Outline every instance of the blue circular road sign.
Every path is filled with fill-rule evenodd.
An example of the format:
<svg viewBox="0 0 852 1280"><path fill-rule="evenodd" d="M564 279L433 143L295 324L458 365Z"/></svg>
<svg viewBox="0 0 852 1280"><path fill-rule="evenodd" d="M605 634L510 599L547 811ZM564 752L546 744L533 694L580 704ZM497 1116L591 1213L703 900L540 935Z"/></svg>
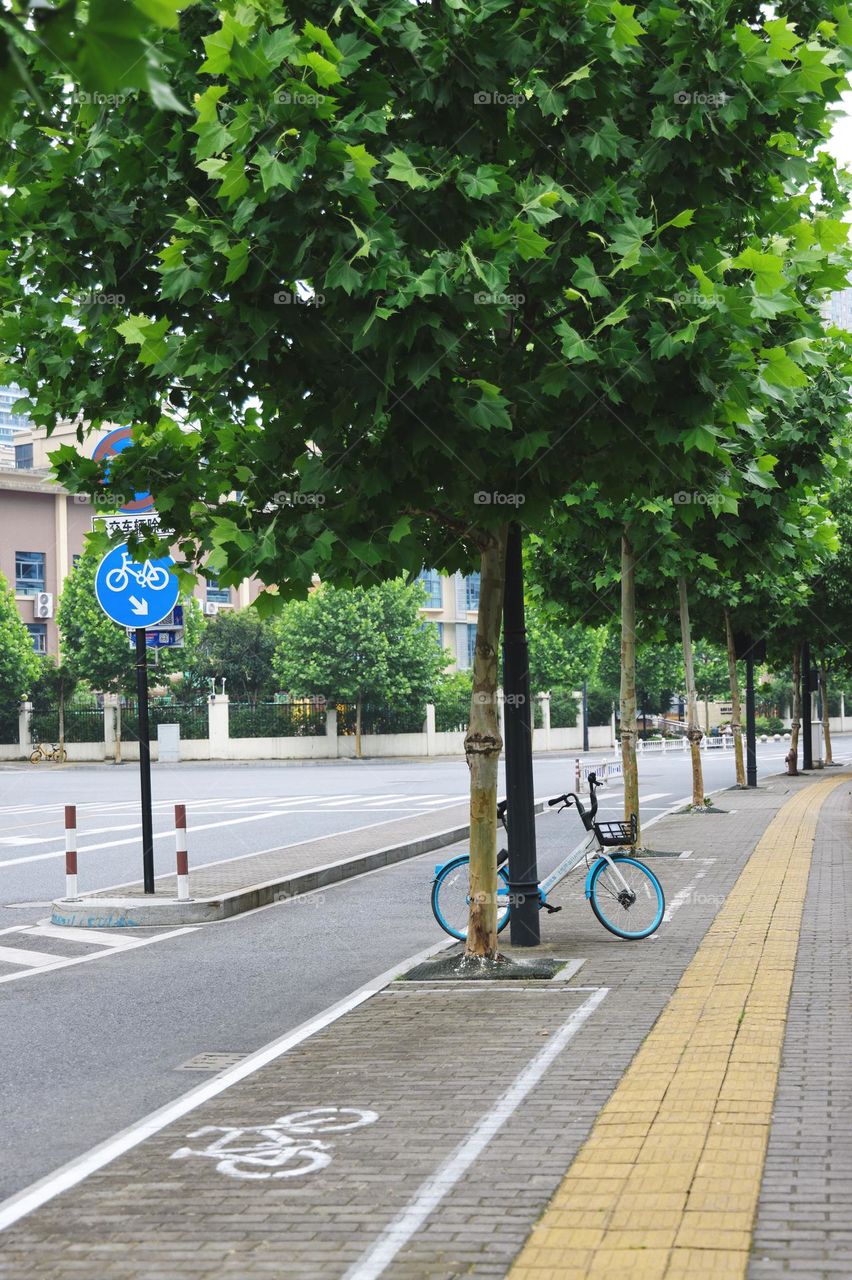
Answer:
<svg viewBox="0 0 852 1280"><path fill-rule="evenodd" d="M109 618L123 627L142 628L156 626L174 609L181 591L178 580L170 571L175 562L170 556L157 558L138 563L131 558L126 544L121 544L104 557L95 574L95 589L98 602Z"/></svg>

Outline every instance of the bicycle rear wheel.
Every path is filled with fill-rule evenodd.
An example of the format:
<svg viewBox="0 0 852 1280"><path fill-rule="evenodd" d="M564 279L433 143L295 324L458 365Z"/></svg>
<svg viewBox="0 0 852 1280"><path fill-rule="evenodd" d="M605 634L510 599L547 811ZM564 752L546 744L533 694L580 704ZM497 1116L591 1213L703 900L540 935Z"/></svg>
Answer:
<svg viewBox="0 0 852 1280"><path fill-rule="evenodd" d="M431 903L434 916L439 924L450 936L462 940L466 939L469 913L469 859L465 854L445 864L437 874L432 888ZM499 867L498 873L497 929L499 933L508 923L510 911L508 875L504 867Z"/></svg>
<svg viewBox="0 0 852 1280"><path fill-rule="evenodd" d="M645 865L633 858L621 854L611 857L627 887L604 858L599 859L592 871L589 888L590 905L601 924L618 937L629 940L640 940L649 936L658 928L663 919L665 904L663 889L656 877Z"/></svg>

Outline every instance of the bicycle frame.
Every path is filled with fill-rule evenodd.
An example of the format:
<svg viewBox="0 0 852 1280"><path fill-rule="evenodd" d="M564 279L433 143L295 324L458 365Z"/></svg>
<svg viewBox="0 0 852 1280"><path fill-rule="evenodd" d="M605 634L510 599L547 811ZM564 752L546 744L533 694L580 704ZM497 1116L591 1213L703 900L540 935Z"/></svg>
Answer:
<svg viewBox="0 0 852 1280"><path fill-rule="evenodd" d="M624 889L629 892L630 888L619 869L606 850L599 842L594 832L590 832L580 847L573 850L539 885L542 904L546 904L548 895L593 851L596 856L588 870L585 882L585 895L588 900L591 894L591 878L598 858L602 858L607 862Z"/></svg>

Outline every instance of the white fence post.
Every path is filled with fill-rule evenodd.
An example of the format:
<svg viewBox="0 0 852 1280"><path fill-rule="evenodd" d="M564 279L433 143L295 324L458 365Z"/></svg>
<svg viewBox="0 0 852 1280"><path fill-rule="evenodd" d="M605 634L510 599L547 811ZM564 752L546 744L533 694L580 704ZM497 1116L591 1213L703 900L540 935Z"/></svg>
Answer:
<svg viewBox="0 0 852 1280"><path fill-rule="evenodd" d="M541 716L544 741L544 751L550 750L551 744L551 709L550 692L537 694L541 709Z"/></svg>
<svg viewBox="0 0 852 1280"><path fill-rule="evenodd" d="M24 758L28 758L32 751L31 720L32 702L24 702L20 704L18 730L21 753Z"/></svg>
<svg viewBox="0 0 852 1280"><path fill-rule="evenodd" d="M432 757L435 753L436 744L435 739L436 729L435 706L431 703L426 703L426 716L424 729L426 737L426 753L427 757Z"/></svg>
<svg viewBox="0 0 852 1280"><path fill-rule="evenodd" d="M230 738L229 727L229 694L213 694L209 695L208 706L208 734L211 759L228 759L230 754L229 747Z"/></svg>
<svg viewBox="0 0 852 1280"><path fill-rule="evenodd" d="M338 758L339 752L339 744L337 722L337 710L336 703L326 703L326 727L327 755L331 758Z"/></svg>

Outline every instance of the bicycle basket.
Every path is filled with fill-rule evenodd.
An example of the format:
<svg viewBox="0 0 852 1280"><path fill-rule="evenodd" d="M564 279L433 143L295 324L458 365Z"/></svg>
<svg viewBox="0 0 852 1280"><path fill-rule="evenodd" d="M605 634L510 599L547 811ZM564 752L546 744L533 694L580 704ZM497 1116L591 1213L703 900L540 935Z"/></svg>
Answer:
<svg viewBox="0 0 852 1280"><path fill-rule="evenodd" d="M608 847L627 845L635 845L637 837L637 824L636 815L632 814L629 822L620 821L612 822L594 823L595 833L603 846Z"/></svg>

